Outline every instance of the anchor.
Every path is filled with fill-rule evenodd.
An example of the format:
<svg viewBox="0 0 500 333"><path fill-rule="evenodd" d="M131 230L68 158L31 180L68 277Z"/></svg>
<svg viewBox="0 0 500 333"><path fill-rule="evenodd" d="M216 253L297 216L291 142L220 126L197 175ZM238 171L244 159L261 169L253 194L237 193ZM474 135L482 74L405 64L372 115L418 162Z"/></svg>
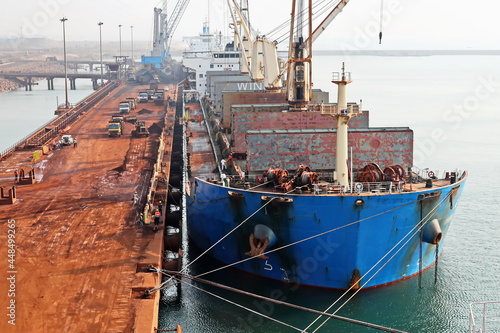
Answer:
<svg viewBox="0 0 500 333"><path fill-rule="evenodd" d="M257 257L263 259L267 259L270 257L268 257L263 254L268 246L269 244L269 237L267 237L263 240L255 237L253 233L249 236L250 249L251 247L250 251L245 253L247 255L253 257Z"/></svg>

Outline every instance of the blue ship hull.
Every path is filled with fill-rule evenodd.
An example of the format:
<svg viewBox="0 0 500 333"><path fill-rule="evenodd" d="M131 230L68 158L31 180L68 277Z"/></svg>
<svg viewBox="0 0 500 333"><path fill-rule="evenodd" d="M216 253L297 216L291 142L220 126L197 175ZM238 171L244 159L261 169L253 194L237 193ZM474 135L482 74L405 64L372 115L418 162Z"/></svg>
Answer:
<svg viewBox="0 0 500 333"><path fill-rule="evenodd" d="M206 250L221 239L209 252L214 258L228 265L240 262L233 267L261 276L281 281L326 288L347 289L361 277L359 287L368 288L392 283L409 277L432 265L436 259L436 250L440 252L467 177L465 172L457 183L401 193L331 194L320 195L308 194L288 194L270 193L231 188L196 179L187 198L188 225L190 237L201 249ZM250 259L252 238L268 238L263 255ZM284 197L288 200L268 200L273 197Z"/></svg>

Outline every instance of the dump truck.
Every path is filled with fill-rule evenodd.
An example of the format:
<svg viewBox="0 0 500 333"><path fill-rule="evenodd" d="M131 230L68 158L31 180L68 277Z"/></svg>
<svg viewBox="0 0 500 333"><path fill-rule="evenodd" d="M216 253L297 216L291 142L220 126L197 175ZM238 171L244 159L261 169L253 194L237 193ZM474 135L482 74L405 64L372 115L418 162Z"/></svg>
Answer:
<svg viewBox="0 0 500 333"><path fill-rule="evenodd" d="M132 110L136 109L136 99L134 97L130 97L125 99L128 101L129 101L131 107L131 111Z"/></svg>
<svg viewBox="0 0 500 333"><path fill-rule="evenodd" d="M157 89L154 94L153 97L153 99L156 105L163 105L164 101L164 90L162 89Z"/></svg>
<svg viewBox="0 0 500 333"><path fill-rule="evenodd" d="M145 137L149 136L149 132L146 126L145 121L136 121L135 126L135 130L132 131L132 136L136 137L147 136Z"/></svg>
<svg viewBox="0 0 500 333"><path fill-rule="evenodd" d="M148 96L148 100L152 100L153 98L153 94L154 96L155 89L146 89L147 94Z"/></svg>
<svg viewBox="0 0 500 333"><path fill-rule="evenodd" d="M130 103L129 101L121 101L119 105L119 110L121 114L126 114L130 113L131 108Z"/></svg>
<svg viewBox="0 0 500 333"><path fill-rule="evenodd" d="M111 115L111 119L116 121L123 122L124 120L124 116L122 114L118 113L115 113Z"/></svg>
<svg viewBox="0 0 500 333"><path fill-rule="evenodd" d="M149 96L148 98L148 93L145 91L141 91L140 93L139 91L138 98L138 102L141 103L148 102Z"/></svg>
<svg viewBox="0 0 500 333"><path fill-rule="evenodd" d="M154 80L150 81L150 89L154 89L153 90L158 88L158 82L157 80Z"/></svg>
<svg viewBox="0 0 500 333"><path fill-rule="evenodd" d="M122 122L118 120L110 120L108 124L108 136L110 137L114 137L118 136L118 137L122 135Z"/></svg>

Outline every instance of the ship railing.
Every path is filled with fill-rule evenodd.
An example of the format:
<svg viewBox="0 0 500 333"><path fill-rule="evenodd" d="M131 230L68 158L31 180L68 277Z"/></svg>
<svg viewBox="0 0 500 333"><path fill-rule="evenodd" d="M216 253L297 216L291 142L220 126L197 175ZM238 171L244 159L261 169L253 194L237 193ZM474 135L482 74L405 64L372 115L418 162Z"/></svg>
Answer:
<svg viewBox="0 0 500 333"><path fill-rule="evenodd" d="M320 106L320 110L322 115L345 115L353 113L355 113L354 109L354 105L349 105L345 108L341 108L336 104L325 104L321 103Z"/></svg>
<svg viewBox="0 0 500 333"><path fill-rule="evenodd" d="M311 185L311 191L313 195L335 194L339 194L384 193L400 193L404 191L404 186L405 182L401 181L383 181L381 182L356 182L349 186L341 185L337 183L322 182ZM266 181L262 179L262 176L246 176L244 180L240 174L228 174L224 177L231 183L224 186L228 186L236 184L245 185L244 187L248 189L250 186L248 181L261 184ZM304 193L302 187L297 187L294 193ZM223 185L224 181L217 181L218 184Z"/></svg>
<svg viewBox="0 0 500 333"><path fill-rule="evenodd" d="M313 184L312 187L313 193L317 195L322 194L335 194L354 193L358 194L365 193L399 193L403 192L404 186L404 182L400 181L384 181L382 182L358 182L354 183L350 186L346 186L333 183L323 183Z"/></svg>
<svg viewBox="0 0 500 333"><path fill-rule="evenodd" d="M442 172L439 170L433 170L429 168L420 169L420 168L413 166L412 171L420 177L425 179L428 178L446 179L447 181L451 177L454 172L455 177L460 177L460 178L456 180L460 180L464 175L463 171L457 169L453 171L449 171L443 170Z"/></svg>
<svg viewBox="0 0 500 333"><path fill-rule="evenodd" d="M487 333L500 332L500 301L492 301L488 302L475 302L470 304L469 308L469 333Z"/></svg>

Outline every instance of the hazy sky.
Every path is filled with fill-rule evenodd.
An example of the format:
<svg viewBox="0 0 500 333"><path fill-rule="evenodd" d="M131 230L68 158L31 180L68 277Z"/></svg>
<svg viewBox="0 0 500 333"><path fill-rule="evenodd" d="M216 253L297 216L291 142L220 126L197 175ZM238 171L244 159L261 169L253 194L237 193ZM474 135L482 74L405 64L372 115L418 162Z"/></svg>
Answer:
<svg viewBox="0 0 500 333"><path fill-rule="evenodd" d="M351 0L340 14L317 41L314 47L318 49L332 49L340 47L355 49L430 49L434 48L449 49L500 49L500 2L492 0L384 0L383 44L378 45L378 37L381 0ZM119 24L121 24L122 43L130 43L131 33L130 25L133 25L134 41L152 41L153 7L161 7L163 1L153 0L40 0L5 1L0 17L0 36L19 37L22 32L25 37L46 37L58 40L62 40L62 25L60 20L63 16L67 17L66 28L66 40L99 40L98 21L105 23L102 27L103 41L119 41ZM174 40L181 40L183 36L197 35L205 18L210 19L212 29L225 31L229 21L226 0L191 0L174 35ZM264 34L288 19L292 0L249 0L252 24ZM168 8L173 8L177 0L168 0Z"/></svg>

